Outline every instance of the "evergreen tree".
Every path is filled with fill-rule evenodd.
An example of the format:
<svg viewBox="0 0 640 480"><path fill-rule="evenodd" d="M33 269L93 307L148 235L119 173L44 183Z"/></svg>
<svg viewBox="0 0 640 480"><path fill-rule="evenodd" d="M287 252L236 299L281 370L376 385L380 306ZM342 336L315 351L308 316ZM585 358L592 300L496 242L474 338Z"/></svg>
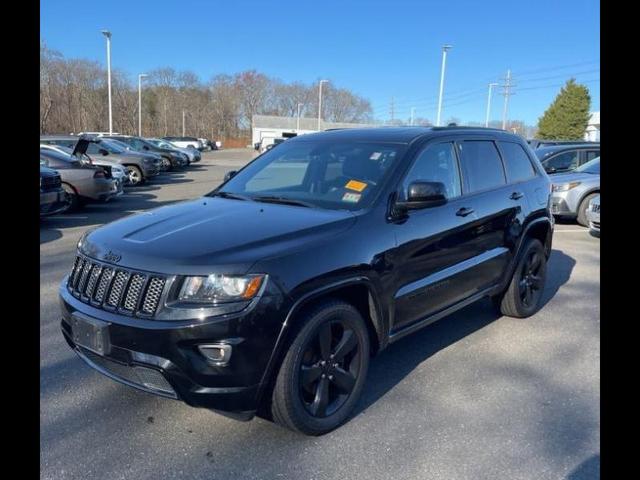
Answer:
<svg viewBox="0 0 640 480"><path fill-rule="evenodd" d="M565 85L552 103L539 120L537 137L541 139L558 140L583 140L590 114L590 97L588 89L583 85L577 84L572 77Z"/></svg>

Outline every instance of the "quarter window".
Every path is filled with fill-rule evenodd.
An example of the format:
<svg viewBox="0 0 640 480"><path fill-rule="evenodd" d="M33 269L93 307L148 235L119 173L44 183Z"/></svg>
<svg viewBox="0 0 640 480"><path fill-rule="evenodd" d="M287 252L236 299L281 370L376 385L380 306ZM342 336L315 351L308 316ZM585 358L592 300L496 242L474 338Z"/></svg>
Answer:
<svg viewBox="0 0 640 480"><path fill-rule="evenodd" d="M440 143L427 146L417 157L406 177L403 183L401 195L406 199L409 185L414 182L419 181L441 182L445 186L446 197L449 199L457 197L461 195L461 185L459 172L453 143Z"/></svg>
<svg viewBox="0 0 640 480"><path fill-rule="evenodd" d="M498 142L503 155L507 178L510 183L514 183L527 180L535 176L535 171L529 158L522 146L516 143L508 142Z"/></svg>
<svg viewBox="0 0 640 480"><path fill-rule="evenodd" d="M489 141L465 141L460 144L461 158L461 165L466 185L470 193L491 189L504 185L506 183L503 165L497 150L493 142Z"/></svg>

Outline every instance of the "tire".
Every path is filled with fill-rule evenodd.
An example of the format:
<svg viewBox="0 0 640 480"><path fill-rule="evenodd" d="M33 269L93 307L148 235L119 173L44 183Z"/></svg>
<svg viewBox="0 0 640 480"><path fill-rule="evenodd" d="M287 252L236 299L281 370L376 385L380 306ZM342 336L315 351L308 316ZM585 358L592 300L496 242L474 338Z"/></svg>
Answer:
<svg viewBox="0 0 640 480"><path fill-rule="evenodd" d="M588 227L588 221L586 217L586 213L589 206L590 200L596 197L599 193L593 193L588 195L583 199L579 205L577 215L577 222L583 226Z"/></svg>
<svg viewBox="0 0 640 480"><path fill-rule="evenodd" d="M494 305L498 306L501 313L506 316L518 318L526 318L536 313L541 306L542 296L545 284L547 263L543 245L538 239L529 238L523 248L521 255L507 290L501 295L493 298Z"/></svg>
<svg viewBox="0 0 640 480"><path fill-rule="evenodd" d="M134 186L142 185L145 181L144 177L140 168L134 165L127 165L125 166L129 179L129 185Z"/></svg>
<svg viewBox="0 0 640 480"><path fill-rule="evenodd" d="M83 205L76 190L70 185L66 183L62 183L62 187L66 194L68 202L68 207L62 212L72 212L80 209Z"/></svg>
<svg viewBox="0 0 640 480"><path fill-rule="evenodd" d="M168 157L162 157L162 167L163 171L171 171L173 170L173 166L170 158Z"/></svg>
<svg viewBox="0 0 640 480"><path fill-rule="evenodd" d="M365 382L370 356L370 346L367 328L361 314L351 305L341 301L327 301L306 313L291 343L278 372L271 400L271 413L274 421L284 427L304 434L316 436L330 432L348 419L360 396Z"/></svg>

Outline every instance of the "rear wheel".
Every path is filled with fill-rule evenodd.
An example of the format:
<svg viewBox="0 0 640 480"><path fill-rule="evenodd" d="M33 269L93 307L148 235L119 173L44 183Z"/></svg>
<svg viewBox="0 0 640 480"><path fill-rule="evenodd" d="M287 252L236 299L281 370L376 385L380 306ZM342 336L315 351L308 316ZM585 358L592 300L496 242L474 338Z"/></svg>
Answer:
<svg viewBox="0 0 640 480"><path fill-rule="evenodd" d="M74 188L70 185L66 183L62 183L62 188L65 190L68 207L63 211L69 212L77 210L83 206L83 204L80 200L79 196Z"/></svg>
<svg viewBox="0 0 640 480"><path fill-rule="evenodd" d="M309 435L321 435L334 429L347 420L360 396L368 368L370 351L368 332L362 316L352 305L337 301L329 301L308 312L303 320L301 328L293 340L279 370L273 392L271 407L273 420L287 428Z"/></svg>
<svg viewBox="0 0 640 480"><path fill-rule="evenodd" d="M144 178L142 172L140 168L134 165L127 165L126 167L127 173L129 180L130 185L135 186L140 185L144 182Z"/></svg>
<svg viewBox="0 0 640 480"><path fill-rule="evenodd" d="M589 207L589 202L599 194L594 193L588 195L583 199L578 208L577 217L577 221L580 225L584 226L588 226L588 221L586 217L586 214Z"/></svg>
<svg viewBox="0 0 640 480"><path fill-rule="evenodd" d="M546 257L541 241L532 238L527 241L523 248L521 257L517 265L508 288L501 296L493 297L494 304L499 307L502 314L510 317L523 318L533 315L540 308L546 277Z"/></svg>

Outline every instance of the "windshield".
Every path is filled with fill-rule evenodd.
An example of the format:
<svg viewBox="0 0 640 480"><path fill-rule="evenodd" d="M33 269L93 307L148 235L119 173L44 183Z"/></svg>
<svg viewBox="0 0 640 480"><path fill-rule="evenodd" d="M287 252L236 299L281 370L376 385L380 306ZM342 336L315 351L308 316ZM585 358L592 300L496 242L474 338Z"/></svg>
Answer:
<svg viewBox="0 0 640 480"><path fill-rule="evenodd" d="M286 142L264 154L234 176L218 190L209 194L247 199L257 201L270 201L276 203L286 203L325 208L356 210L368 206L374 198L406 147L402 145L347 142L328 142L307 140L295 142Z"/></svg>
<svg viewBox="0 0 640 480"><path fill-rule="evenodd" d="M600 174L600 157L597 157L575 169L575 172L594 174Z"/></svg>

